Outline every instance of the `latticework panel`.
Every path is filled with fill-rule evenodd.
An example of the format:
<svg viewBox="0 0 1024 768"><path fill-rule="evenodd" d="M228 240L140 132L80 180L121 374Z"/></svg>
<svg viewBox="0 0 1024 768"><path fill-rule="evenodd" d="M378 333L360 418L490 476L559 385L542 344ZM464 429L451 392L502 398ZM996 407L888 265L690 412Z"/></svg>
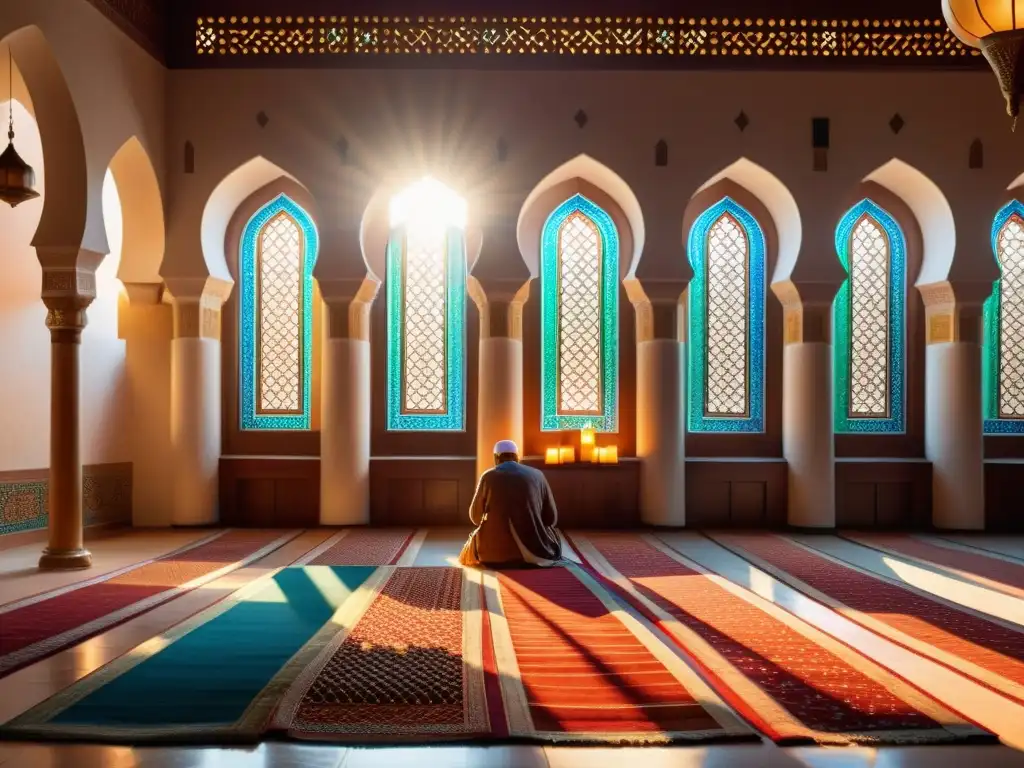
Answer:
<svg viewBox="0 0 1024 768"><path fill-rule="evenodd" d="M407 234L403 286L403 372L402 389L403 411L407 413L442 413L446 411L447 286L446 281L446 239L443 231L429 232L417 231L413 227Z"/></svg>
<svg viewBox="0 0 1024 768"><path fill-rule="evenodd" d="M707 240L706 284L707 296L707 360L705 402L705 411L708 415L727 416L744 416L748 410L747 383L748 355L748 246L746 235L738 222L728 214L723 214L711 227Z"/></svg>
<svg viewBox="0 0 1024 768"><path fill-rule="evenodd" d="M302 235L296 222L286 213L280 213L264 226L259 241L258 280L259 334L258 344L259 366L259 411L265 413L296 413L302 410L303 379L302 362Z"/></svg>
<svg viewBox="0 0 1024 768"><path fill-rule="evenodd" d="M1016 214L1009 218L999 234L998 252L1001 269L999 315L998 402L998 417L1005 419L1024 419L1024 221Z"/></svg>
<svg viewBox="0 0 1024 768"><path fill-rule="evenodd" d="M558 244L559 262L558 347L559 412L564 414L599 413L601 408L601 247L600 234L594 223L580 213L568 217L561 227Z"/></svg>
<svg viewBox="0 0 1024 768"><path fill-rule="evenodd" d="M851 298L850 305L850 415L857 417L885 417L889 410L889 294L890 288L889 271L890 263L888 238L880 226L870 217L865 216L855 225L851 234L850 253Z"/></svg>
<svg viewBox="0 0 1024 768"><path fill-rule="evenodd" d="M667 62L689 58L748 56L797 60L808 57L856 60L886 58L934 63L938 60L964 61L980 53L960 43L940 19L830 19L695 17L672 18L636 17L428 17L250 16L209 17L196 20L195 53L204 56L346 56L359 58L376 55L518 56L609 57L656 56Z"/></svg>

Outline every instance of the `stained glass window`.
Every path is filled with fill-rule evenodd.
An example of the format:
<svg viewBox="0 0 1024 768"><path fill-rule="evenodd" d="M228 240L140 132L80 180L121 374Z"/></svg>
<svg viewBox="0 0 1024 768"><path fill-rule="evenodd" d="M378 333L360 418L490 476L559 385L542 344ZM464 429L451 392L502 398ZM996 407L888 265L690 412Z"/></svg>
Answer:
<svg viewBox="0 0 1024 768"><path fill-rule="evenodd" d="M619 243L617 230L608 213L582 195L576 195L563 203L551 213L543 228L541 256L542 368L542 394L541 425L543 430L581 429L589 425L597 431L614 432L617 428L618 318L619 279L618 274Z"/></svg>
<svg viewBox="0 0 1024 768"><path fill-rule="evenodd" d="M240 250L240 428L255 430L310 429L310 398L312 356L312 333L313 267L317 256L318 238L316 228L307 213L286 196L282 195L263 206L250 220L244 230Z"/></svg>
<svg viewBox="0 0 1024 768"><path fill-rule="evenodd" d="M688 239L688 254L694 273L689 290L690 335L689 354L688 427L691 432L760 432L764 430L764 370L765 250L763 233L755 218L728 196L701 214L695 222Z"/></svg>
<svg viewBox="0 0 1024 768"><path fill-rule="evenodd" d="M390 430L442 431L464 429L464 376L466 264L464 229L465 205L451 190L429 178L414 185L392 201L392 230L388 249L386 270L388 375L387 426Z"/></svg>
<svg viewBox="0 0 1024 768"><path fill-rule="evenodd" d="M984 308L985 335L984 340L983 392L984 396L984 430L988 434L1024 433L1024 205L1017 201L1012 201L999 211L993 223L992 245L1001 273Z"/></svg>
<svg viewBox="0 0 1024 768"><path fill-rule="evenodd" d="M905 290L905 243L902 232L893 217L871 201L865 200L852 208L841 220L836 233L836 248L849 276L839 290L834 306L835 432L840 433L899 433L905 430L904 382Z"/></svg>

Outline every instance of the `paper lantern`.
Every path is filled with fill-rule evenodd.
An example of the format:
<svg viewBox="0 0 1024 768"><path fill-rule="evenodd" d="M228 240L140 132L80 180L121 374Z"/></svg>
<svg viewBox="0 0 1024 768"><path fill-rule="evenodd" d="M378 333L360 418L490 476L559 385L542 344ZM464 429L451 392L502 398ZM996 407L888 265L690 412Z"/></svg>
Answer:
<svg viewBox="0 0 1024 768"><path fill-rule="evenodd" d="M1024 68L1024 7L1017 9L1017 0L942 0L943 15L951 31L965 44L981 50L997 78L1007 104L1007 111L1016 123L1021 96L1024 91L1022 76Z"/></svg>

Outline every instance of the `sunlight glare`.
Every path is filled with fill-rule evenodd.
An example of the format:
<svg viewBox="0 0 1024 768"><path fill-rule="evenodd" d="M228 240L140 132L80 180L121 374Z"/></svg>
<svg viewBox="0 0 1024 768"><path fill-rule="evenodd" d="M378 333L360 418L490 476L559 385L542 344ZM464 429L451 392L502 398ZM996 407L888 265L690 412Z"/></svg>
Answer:
<svg viewBox="0 0 1024 768"><path fill-rule="evenodd" d="M444 184L431 177L427 177L414 183L392 198L389 209L391 227L404 226L421 232L454 227L465 230L468 214L466 201Z"/></svg>

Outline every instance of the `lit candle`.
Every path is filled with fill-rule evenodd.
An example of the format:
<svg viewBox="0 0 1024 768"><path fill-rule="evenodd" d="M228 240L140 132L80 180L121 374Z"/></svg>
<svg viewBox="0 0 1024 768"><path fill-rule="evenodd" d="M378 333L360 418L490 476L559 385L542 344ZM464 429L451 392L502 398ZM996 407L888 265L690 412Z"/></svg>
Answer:
<svg viewBox="0 0 1024 768"><path fill-rule="evenodd" d="M592 428L588 427L581 430L581 451L580 460L584 462L591 461L595 446L595 432Z"/></svg>
<svg viewBox="0 0 1024 768"><path fill-rule="evenodd" d="M591 463L600 463L602 450L600 447L595 446L592 451L590 459Z"/></svg>
<svg viewBox="0 0 1024 768"><path fill-rule="evenodd" d="M571 446L564 446L559 449L560 464L570 464L575 462L575 449Z"/></svg>
<svg viewBox="0 0 1024 768"><path fill-rule="evenodd" d="M618 464L618 453L616 445L610 445L602 448L601 455L601 463L612 464Z"/></svg>
<svg viewBox="0 0 1024 768"><path fill-rule="evenodd" d="M556 447L546 448L545 460L545 464L552 465L556 465L560 463L560 458L559 449Z"/></svg>

